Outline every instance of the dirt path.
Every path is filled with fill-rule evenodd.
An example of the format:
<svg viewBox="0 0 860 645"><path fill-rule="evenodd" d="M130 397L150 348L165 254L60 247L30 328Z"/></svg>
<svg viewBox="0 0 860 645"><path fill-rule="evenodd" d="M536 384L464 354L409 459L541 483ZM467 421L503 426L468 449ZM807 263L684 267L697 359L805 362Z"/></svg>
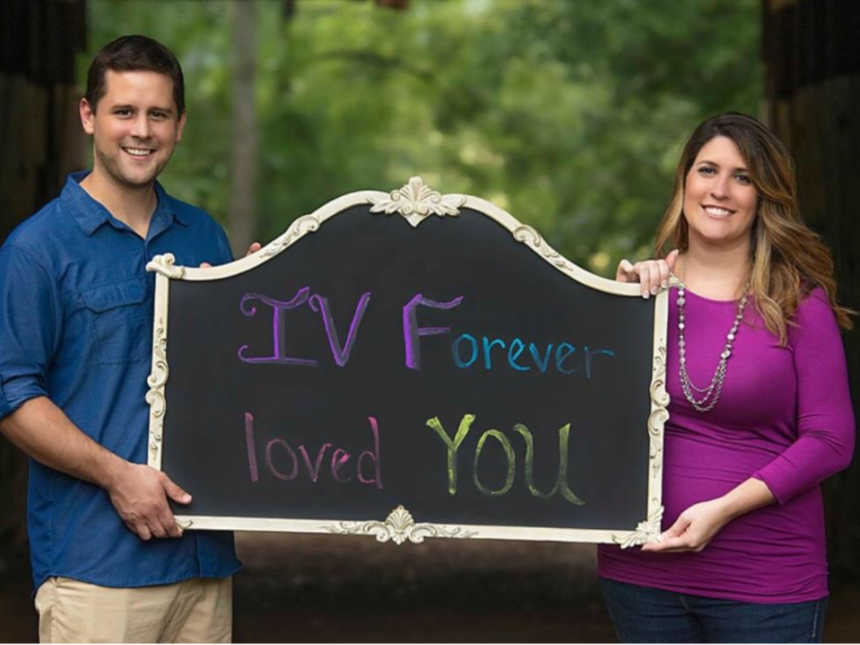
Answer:
<svg viewBox="0 0 860 645"><path fill-rule="evenodd" d="M237 544L246 568L234 578L235 642L615 642L614 634L598 593L594 571L594 546L588 545L471 540L428 540L422 544L378 544L373 538L266 533L237 533ZM33 642L36 638L36 617L32 606L28 564L21 557L3 561L0 567L0 642ZM844 585L834 588L825 633L826 642L860 642L860 586Z"/></svg>
<svg viewBox="0 0 860 645"><path fill-rule="evenodd" d="M594 585L594 546L483 540L428 540L421 544L381 544L367 537L311 536L240 533L239 550L246 568L236 579L237 639L260 642L291 641L487 642L614 641L614 634Z"/></svg>

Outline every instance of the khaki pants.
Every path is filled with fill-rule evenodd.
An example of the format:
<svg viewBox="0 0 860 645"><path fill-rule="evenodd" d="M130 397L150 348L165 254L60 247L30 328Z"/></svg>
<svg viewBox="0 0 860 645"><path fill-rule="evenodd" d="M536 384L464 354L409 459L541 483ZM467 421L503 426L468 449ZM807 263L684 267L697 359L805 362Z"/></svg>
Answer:
<svg viewBox="0 0 860 645"><path fill-rule="evenodd" d="M67 642L230 642L232 637L232 579L195 578L174 584L132 588L110 588L61 577L51 577L39 587L35 599L36 608L39 614L39 638L42 643Z"/></svg>

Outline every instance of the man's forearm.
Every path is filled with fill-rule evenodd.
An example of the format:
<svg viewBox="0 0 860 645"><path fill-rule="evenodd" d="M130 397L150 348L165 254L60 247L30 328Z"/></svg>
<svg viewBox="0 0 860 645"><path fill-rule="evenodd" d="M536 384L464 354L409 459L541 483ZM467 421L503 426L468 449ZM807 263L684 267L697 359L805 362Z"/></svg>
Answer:
<svg viewBox="0 0 860 645"><path fill-rule="evenodd" d="M123 459L92 440L67 417L64 412L46 397L37 397L26 402L17 410L0 422L0 432L31 457L43 464L77 478L100 486L106 490L116 511L128 528L144 540L154 537L177 537L182 534L167 503L167 497L185 505L191 501L190 495L174 483L162 472L145 465L133 463Z"/></svg>
<svg viewBox="0 0 860 645"><path fill-rule="evenodd" d="M14 444L35 460L54 469L108 489L127 462L94 441L73 423L58 406L45 396L29 399L15 411L0 421L0 431Z"/></svg>

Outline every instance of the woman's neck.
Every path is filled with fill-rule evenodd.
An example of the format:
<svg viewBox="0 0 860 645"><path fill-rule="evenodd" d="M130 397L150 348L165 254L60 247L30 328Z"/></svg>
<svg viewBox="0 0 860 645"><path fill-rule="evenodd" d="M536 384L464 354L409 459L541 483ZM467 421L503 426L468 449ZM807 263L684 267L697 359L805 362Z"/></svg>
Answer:
<svg viewBox="0 0 860 645"><path fill-rule="evenodd" d="M751 268L751 262L749 245L743 245L732 249L724 249L716 250L692 247L680 255L675 273L688 289L694 293L715 300L734 300L740 297L748 282Z"/></svg>

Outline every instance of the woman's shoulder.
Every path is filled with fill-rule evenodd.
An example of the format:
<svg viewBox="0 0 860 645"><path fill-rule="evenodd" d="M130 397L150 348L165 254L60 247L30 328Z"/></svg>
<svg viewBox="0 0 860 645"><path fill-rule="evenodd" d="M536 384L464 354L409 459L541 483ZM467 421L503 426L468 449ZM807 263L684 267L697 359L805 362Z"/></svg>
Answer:
<svg viewBox="0 0 860 645"><path fill-rule="evenodd" d="M828 295L824 288L819 286L815 286L802 296L798 305L795 315L795 319L823 316L827 318L834 318L834 313Z"/></svg>
<svg viewBox="0 0 860 645"><path fill-rule="evenodd" d="M822 333L839 335L839 329L833 309L826 291L821 286L816 286L802 297L795 312L788 330L790 339L796 340L808 334L818 334Z"/></svg>

